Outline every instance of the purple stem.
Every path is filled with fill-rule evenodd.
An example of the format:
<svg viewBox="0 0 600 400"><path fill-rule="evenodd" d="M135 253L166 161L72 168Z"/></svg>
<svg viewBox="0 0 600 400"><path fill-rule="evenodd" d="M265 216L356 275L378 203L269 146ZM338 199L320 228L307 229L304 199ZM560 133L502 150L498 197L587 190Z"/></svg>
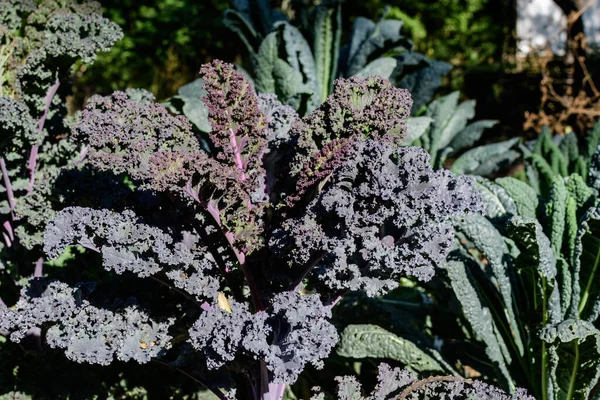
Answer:
<svg viewBox="0 0 600 400"><path fill-rule="evenodd" d="M11 212L11 218L14 222L15 218L12 212L15 207L16 203L12 186L7 170L5 161L3 157L0 157L0 170L2 173L5 187L7 192L8 200Z"/></svg>
<svg viewBox="0 0 600 400"><path fill-rule="evenodd" d="M4 231L2 234L5 242L8 248L9 246L9 249L12 245L12 242L8 236Z"/></svg>
<svg viewBox="0 0 600 400"><path fill-rule="evenodd" d="M3 225L3 226L8 234L9 237L11 241L14 241L14 234L10 221L5 221Z"/></svg>
<svg viewBox="0 0 600 400"><path fill-rule="evenodd" d="M34 273L34 277L42 277L43 269L43 265L44 259L45 258L41 257L36 261L35 266Z"/></svg>
<svg viewBox="0 0 600 400"><path fill-rule="evenodd" d="M261 379L261 392L259 398L262 400L281 400L283 396L285 390L286 384L282 384L270 383L269 380L268 370L265 361L261 361L260 371Z"/></svg>
<svg viewBox="0 0 600 400"><path fill-rule="evenodd" d="M80 152L77 160L75 163L76 165L80 164L84 160L88 153L89 149L87 146L83 146Z"/></svg>
<svg viewBox="0 0 600 400"><path fill-rule="evenodd" d="M2 232L7 247L11 247L12 246L12 242L14 242L14 234L11 223L8 220L4 222L3 226L6 232Z"/></svg>
<svg viewBox="0 0 600 400"><path fill-rule="evenodd" d="M235 246L234 237L233 233L227 230L222 224L220 218L220 212L218 208L208 202L201 200L196 192L192 187L191 181L190 179L184 188L185 192L204 208L213 218L216 223L220 227L240 265L249 287L254 307L258 311L263 310L264 308L259 293L258 288L254 279L245 262L245 254L237 249Z"/></svg>
<svg viewBox="0 0 600 400"><path fill-rule="evenodd" d="M270 383L269 386L269 393L274 393L270 396L274 396L276 397L271 397L271 399L276 400L280 400L284 397L283 396L286 386L286 384L278 384Z"/></svg>
<svg viewBox="0 0 600 400"><path fill-rule="evenodd" d="M39 147L38 145L34 145L31 150L30 153L28 164L29 176L29 184L27 189L27 193L29 193L33 190L33 186L35 181L35 171L37 163L37 159Z"/></svg>
<svg viewBox="0 0 600 400"><path fill-rule="evenodd" d="M44 111L39 121L37 129L40 134L43 130L44 126L53 98L57 91L60 85L60 81L56 79L55 83L49 88L46 94L45 99L45 106ZM27 193L30 193L33 189L35 178L35 171L37 163L37 159L39 147L38 145L34 145L31 150L29 159L28 164L29 176L30 174L29 184L27 189Z"/></svg>
<svg viewBox="0 0 600 400"><path fill-rule="evenodd" d="M242 175L240 180L245 181L246 177L245 173L242 159L240 146L238 144L236 139L236 135L232 128L231 129L230 127L229 132L230 141L234 151L236 164Z"/></svg>
<svg viewBox="0 0 600 400"><path fill-rule="evenodd" d="M291 285L289 286L288 291L293 291L297 290L297 288L314 267L327 253L325 250L321 251L314 257L310 260L304 269L302 273L297 279L293 281Z"/></svg>
<svg viewBox="0 0 600 400"><path fill-rule="evenodd" d="M349 290L350 289L345 289L342 293L335 298L330 304L325 304L328 305L329 305L330 308L333 308L342 298Z"/></svg>

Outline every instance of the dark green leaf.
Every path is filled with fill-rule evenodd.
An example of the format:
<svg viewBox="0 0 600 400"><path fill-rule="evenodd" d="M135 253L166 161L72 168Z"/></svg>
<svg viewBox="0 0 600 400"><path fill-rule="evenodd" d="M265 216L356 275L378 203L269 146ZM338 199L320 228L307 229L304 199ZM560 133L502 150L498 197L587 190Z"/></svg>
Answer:
<svg viewBox="0 0 600 400"><path fill-rule="evenodd" d="M513 288L509 274L509 259L507 256L509 250L502 236L494 226L483 216L479 214L470 214L465 216L462 220L455 220L455 228L463 234L485 257L492 275L495 280L504 305L509 323L513 326L512 332L514 336L514 341L518 349L519 355L523 355L524 349L518 322L517 321L514 300Z"/></svg>
<svg viewBox="0 0 600 400"><path fill-rule="evenodd" d="M262 37L255 29L250 21L240 13L231 9L229 9L224 12L223 19L223 24L238 35L247 48L250 54L254 55L260 44Z"/></svg>
<svg viewBox="0 0 600 400"><path fill-rule="evenodd" d="M571 318L579 318L594 322L600 313L600 206L589 209L580 223L575 242L574 257L574 265L573 300L570 314Z"/></svg>
<svg viewBox="0 0 600 400"><path fill-rule="evenodd" d="M511 177L496 178L496 183L506 190L506 191L514 201L518 211L518 215L525 217L536 218L539 201L538 197L534 189L526 183Z"/></svg>
<svg viewBox="0 0 600 400"><path fill-rule="evenodd" d="M293 70L301 74L303 87L300 91L303 93L311 93L312 95L309 101L309 112L320 104L319 93L321 93L319 82L317 78L316 64L312 52L308 43L299 30L290 24L285 22L279 22L275 24L282 37L286 55L286 60Z"/></svg>
<svg viewBox="0 0 600 400"><path fill-rule="evenodd" d="M553 326L547 326L541 332L540 336L548 345L551 384L553 389L554 398L569 400L587 400L590 392L597 383L600 372L600 333L591 323L580 320L569 319Z"/></svg>
<svg viewBox="0 0 600 400"><path fill-rule="evenodd" d="M442 77L447 75L453 67L449 64L444 62L434 60L430 60L420 53L411 52L409 53L404 53L395 56L398 62L398 69L402 64L406 65L406 60L410 58L420 61L419 65L416 70L410 69L407 73L406 68L402 68L401 79L392 79L396 82L396 86L408 89L413 100L413 114L420 111L426 104L430 102L435 92L442 84Z"/></svg>
<svg viewBox="0 0 600 400"><path fill-rule="evenodd" d="M341 36L341 2L337 1L331 2L324 2L317 6L315 13L313 39L313 47L316 66L317 77L321 91L319 101L323 103L333 88L333 80L336 78Z"/></svg>
<svg viewBox="0 0 600 400"><path fill-rule="evenodd" d="M498 220L504 220L510 216L518 214L518 207L508 191L496 182L493 182L482 177L476 177L477 181L476 186L481 194L486 208L485 210L485 214L487 218L493 221Z"/></svg>
<svg viewBox="0 0 600 400"><path fill-rule="evenodd" d="M466 148L473 146L481 137L484 130L493 127L499 122L495 120L479 120L468 125L453 138L449 145L451 147L456 151L459 151Z"/></svg>
<svg viewBox="0 0 600 400"><path fill-rule="evenodd" d="M550 197L546 205L546 216L548 221L548 225L546 231L549 234L551 245L555 255L559 255L561 251L565 227L566 209L566 205L568 193L562 177L556 176L554 179L550 192Z"/></svg>
<svg viewBox="0 0 600 400"><path fill-rule="evenodd" d="M380 76L384 78L389 79L397 65L397 61L393 58L389 57L381 57L371 62L362 69L354 75L362 77L376 76Z"/></svg>
<svg viewBox="0 0 600 400"><path fill-rule="evenodd" d="M455 161L450 169L454 174L473 174L485 176L499 171L499 170L507 167L518 158L520 154L513 150L509 150L519 141L519 137L505 141L477 147L467 151L463 154Z"/></svg>
<svg viewBox="0 0 600 400"><path fill-rule="evenodd" d="M518 246L521 251L516 261L519 273L525 283L525 293L530 299L527 305L530 309L528 313L539 317L532 323L536 324L557 323L561 318L560 296L556 283L557 270L555 257L551 247L550 241L543 231L542 227L536 219L514 216L509 222L507 229L507 234Z"/></svg>
<svg viewBox="0 0 600 400"><path fill-rule="evenodd" d="M338 354L344 357L361 358L384 358L398 361L408 366L418 372L445 372L444 368L433 358L423 351L413 343L388 331L375 325L349 325L342 331L340 344L337 350Z"/></svg>
<svg viewBox="0 0 600 400"><path fill-rule="evenodd" d="M201 131L207 133L211 131L211 125L208 119L208 109L202 100L202 97L207 93L203 88L203 80L200 78L188 84L183 86L178 90L179 96L184 103L182 110L184 115Z"/></svg>
<svg viewBox="0 0 600 400"><path fill-rule="evenodd" d="M499 370L508 383L511 381L510 375L503 354L502 347L507 347L498 331L491 312L487 306L483 301L475 283L469 271L466 260L463 260L459 257L451 257L443 267L447 274L452 288L456 296L462 307L462 311L477 339L482 341L485 345L486 354L489 358Z"/></svg>

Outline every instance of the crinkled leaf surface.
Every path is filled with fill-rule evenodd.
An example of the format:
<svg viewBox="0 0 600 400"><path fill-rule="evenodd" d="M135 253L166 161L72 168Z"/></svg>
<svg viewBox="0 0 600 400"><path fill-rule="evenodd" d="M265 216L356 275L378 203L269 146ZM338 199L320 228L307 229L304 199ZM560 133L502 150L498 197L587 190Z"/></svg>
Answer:
<svg viewBox="0 0 600 400"><path fill-rule="evenodd" d="M413 343L386 330L376 325L370 325L350 325L346 327L341 336L341 341L337 353L342 356L356 358L364 358L368 357L393 359L402 363L419 372L429 371L434 372L443 372L444 370L436 360L426 353Z"/></svg>
<svg viewBox="0 0 600 400"><path fill-rule="evenodd" d="M546 327L540 332L541 339L549 344L551 381L555 398L569 400L586 400L597 382L600 375L600 333L591 323L581 320L568 319L556 325Z"/></svg>

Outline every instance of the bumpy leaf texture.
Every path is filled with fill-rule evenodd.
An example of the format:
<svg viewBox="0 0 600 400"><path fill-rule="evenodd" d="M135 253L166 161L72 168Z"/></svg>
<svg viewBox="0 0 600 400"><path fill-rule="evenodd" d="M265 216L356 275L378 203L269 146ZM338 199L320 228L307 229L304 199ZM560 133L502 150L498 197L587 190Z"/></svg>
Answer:
<svg viewBox="0 0 600 400"><path fill-rule="evenodd" d="M362 290L372 297L396 287L400 276L410 275L426 281L450 251L454 236L450 219L483 209L471 178L455 176L447 171L433 171L425 150L398 146L404 134L411 103L409 93L380 78L338 80L334 95L304 120L272 96L257 96L249 82L230 65L217 61L203 67L201 73L211 132L202 137L204 147L184 117L171 115L142 91L116 92L112 96L92 98L72 131L74 138L87 147L86 167L105 171L122 183L127 176L131 192L143 192L162 200L151 206L128 196L132 204L65 208L49 223L45 237L45 251L54 258L76 243L101 254L105 270L173 282L172 289L202 308L186 315L196 322L175 328L179 333L189 331L189 346L205 357L207 369L250 376L251 386L259 381L276 386L293 383L308 363L319 368L339 338L330 318L332 301L347 290ZM47 337L81 361L107 363L113 358L146 361L147 350L167 347L166 330L171 322L154 322L136 308L118 309L87 304L84 296L59 283L45 296L26 293L30 300L1 315L0 329L22 332L31 327L54 322ZM75 298L75 305L63 312L63 303L44 305L49 311L37 313L39 298ZM120 334L126 329L145 333L134 337L140 350ZM71 343L81 335L93 356ZM307 295L298 288L306 277L315 292ZM117 347L99 348L100 337Z"/></svg>
<svg viewBox="0 0 600 400"><path fill-rule="evenodd" d="M74 136L89 146L88 161L94 166L103 170L110 169L117 173L126 173L144 187L159 191L184 192L196 199L214 218L217 224L232 232L236 243L243 247L254 248L258 245L261 213L268 200L265 187L265 173L262 163L263 157L267 150L267 135L272 135L278 123L272 119L273 127L267 127L267 122L259 107L259 100L248 82L231 65L216 61L204 66L201 72L207 94L203 99L208 107L208 117L213 129L209 135L211 150L210 154L202 149L198 140L193 133L189 122L184 116L171 116L163 105L137 102L124 93L118 91L109 97L94 97L83 112L81 122L75 127Z"/></svg>
<svg viewBox="0 0 600 400"><path fill-rule="evenodd" d="M163 271L175 286L200 299L210 299L219 288L220 280L216 277L218 268L214 259L206 247L197 245L198 238L185 231L181 240L175 241L170 233L146 224L131 211L127 210L122 213L118 213L108 210L96 210L79 207L68 207L59 212L47 226L44 251L53 259L63 253L67 246L77 244L101 253L103 266L107 270L112 270L119 274L131 272L142 278L152 276Z"/></svg>
<svg viewBox="0 0 600 400"><path fill-rule="evenodd" d="M77 362L105 365L109 364L116 358L122 361L134 360L140 363L145 363L158 355L161 351L170 347L170 337L167 331L174 321L157 322L149 318L148 314L133 305L114 311L94 306L85 298L93 290L93 286L81 284L73 288L59 281L31 281L31 287L22 291L23 298L13 308L0 310L0 328L11 332L10 339L16 342L22 340L30 328L51 324L46 335L46 341L52 348L64 348L67 358Z"/></svg>
<svg viewBox="0 0 600 400"><path fill-rule="evenodd" d="M497 388L479 381L450 376L434 376L420 380L416 380L409 371L398 368L392 368L383 362L379 367L378 383L374 391L369 395L364 396L361 384L352 376L337 377L338 385L337 400L400 400L437 399L468 400L472 399L485 400L535 400L532 396L527 395L526 390L518 389L512 394L508 394ZM313 397L312 400L324 400L325 396L321 394Z"/></svg>
<svg viewBox="0 0 600 400"><path fill-rule="evenodd" d="M326 249L327 253L318 263L313 272L317 281L335 290L363 290L372 297L396 287L398 279L404 273L426 281L433 276L435 266L444 261L451 248L454 234L448 218L482 210L481 200L470 178L452 175L449 171L433 171L429 163L429 156L424 150L410 147L395 148L386 142L371 140L356 140L347 145L345 154L316 196L309 204L303 216L286 220L283 228L274 235L270 245L282 255L287 254L291 263L307 263L317 250Z"/></svg>
<svg viewBox="0 0 600 400"><path fill-rule="evenodd" d="M117 174L127 172L132 178L149 186L161 186L162 176L171 172L168 168L164 171L157 170L156 159L164 153L175 154L179 157L190 156L200 147L191 130L191 124L182 116L172 116L162 105L132 100L125 92L116 92L108 97L93 96L82 113L80 121L73 130L73 137L89 145L88 162L101 170L111 170ZM179 173L185 175L185 171Z"/></svg>
<svg viewBox="0 0 600 400"><path fill-rule="evenodd" d="M100 4L92 1L79 4L74 1L61 1L45 0L38 3L26 0L18 1L10 1L2 0L0 4L1 13L0 18L0 41L12 43L12 54L7 65L14 73L9 76L8 84L32 110L41 114L45 106L44 98L48 87L57 80L62 80L70 75L70 66L79 59L86 63L92 63L98 53L108 51L116 41L122 38L122 33L118 25L102 17Z"/></svg>
<svg viewBox="0 0 600 400"><path fill-rule="evenodd" d="M359 138L385 140L397 146L406 134L406 120L410 114L412 103L408 90L393 87L389 81L376 76L366 78L354 77L347 79L339 79L334 82L334 90L324 103L303 119L303 123L296 125L293 133L298 143L298 152L292 171L297 171L318 152L326 145L333 140L346 138Z"/></svg>
<svg viewBox="0 0 600 400"><path fill-rule="evenodd" d="M253 314L248 311L248 305L229 300L230 310L225 310L216 303L211 308L203 313L190 330L190 341L194 347L205 354L208 367L212 369L220 367L226 363L244 357L250 362L257 359L264 360L268 369L273 375L273 383L293 383L308 362L319 368L323 367L322 359L326 357L337 342L338 336L335 328L328 320L331 316L331 307L324 306L317 295L303 295L293 292L285 292L276 295L272 301L272 306L263 311Z"/></svg>
<svg viewBox="0 0 600 400"><path fill-rule="evenodd" d="M43 230L46 223L53 215L52 185L58 174L58 168L77 157L78 150L67 138L66 121L60 120L66 113L65 98L70 92L70 85L59 85L71 77L73 64L79 60L88 63L93 62L97 53L108 50L122 35L119 26L102 17L100 4L96 2L58 1L0 0L0 51L3 55L0 94L0 153L6 164L6 175L1 182L1 190L14 199L14 204L4 201L0 207L1 214L13 213L7 217L11 226L6 233L12 242L17 242L29 251L40 244ZM11 259L40 257L32 252L26 256L12 254ZM28 260L17 260L29 264Z"/></svg>
<svg viewBox="0 0 600 400"><path fill-rule="evenodd" d="M7 147L20 147L27 145L33 145L38 144L43 137L36 131L36 121L29 115L29 110L25 104L15 99L5 96L0 98L0 151L5 152ZM15 151L11 148L10 152Z"/></svg>

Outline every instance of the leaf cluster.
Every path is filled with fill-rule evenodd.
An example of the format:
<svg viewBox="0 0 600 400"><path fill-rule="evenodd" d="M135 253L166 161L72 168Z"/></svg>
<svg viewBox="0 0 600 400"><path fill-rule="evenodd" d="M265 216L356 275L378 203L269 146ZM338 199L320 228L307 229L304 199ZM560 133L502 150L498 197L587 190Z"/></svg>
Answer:
<svg viewBox="0 0 600 400"><path fill-rule="evenodd" d="M564 177L556 173L545 198L528 184L511 177L499 178L493 181L477 177L477 187L484 200L485 216L473 214L454 220L455 246L443 267L443 271L428 285L418 285L428 297L397 301L398 295L385 297L367 306L365 312L409 313L425 331L415 331L415 324L391 322L370 318L377 325L351 324L344 329L338 354L347 357L360 358L371 357L393 359L417 372L431 374L444 373L485 377L510 391L519 386L527 388L537 398L589 399L600 375L600 333L598 329L599 301L596 281L600 250L597 231L599 218L597 192L576 172ZM342 319L347 320L343 309Z"/></svg>
<svg viewBox="0 0 600 400"><path fill-rule="evenodd" d="M309 363L319 368L338 340L337 328L331 323L331 309L348 290L360 290L373 297L397 286L401 275L428 281L447 255L453 242L451 219L482 209L472 179L432 169L426 151L415 147L399 147L412 103L408 92L379 77L339 79L330 97L303 119L272 95L257 95L249 81L230 65L216 61L201 68L205 104L211 129L207 135L196 131L184 116L174 116L141 90L92 97L73 129L72 138L86 150L78 167L62 169L67 174L109 178L105 186L96 186L98 198L121 189L124 197L84 206L80 200L56 213L45 230L44 251L54 260L76 245L98 255L95 264L112 274L85 281L37 278L30 281L16 306L0 313L0 328L20 342L32 328L41 332L41 346L63 349L67 358L77 362L105 365L117 360L158 361L183 372L210 387L219 398L280 398L280 393ZM132 280L151 287L152 296L129 285Z"/></svg>
<svg viewBox="0 0 600 400"><path fill-rule="evenodd" d="M377 75L390 80L394 86L409 89L413 98L415 112L427 103L441 83L441 77L449 73L450 67L447 63L430 60L422 54L413 51L411 41L401 33L402 21L385 18L385 13L378 22L362 17L355 18L348 43L342 47L341 11L343 0L327 0L313 7L305 2L294 2L293 12L294 18L290 19L280 11L271 7L267 1L252 2L245 0L230 2L231 8L224 13L224 24L238 34L248 50L251 62L250 74L258 92L277 94L281 101L292 106L302 115L313 110L326 99L333 89L333 83L336 78L358 76L365 77Z"/></svg>

